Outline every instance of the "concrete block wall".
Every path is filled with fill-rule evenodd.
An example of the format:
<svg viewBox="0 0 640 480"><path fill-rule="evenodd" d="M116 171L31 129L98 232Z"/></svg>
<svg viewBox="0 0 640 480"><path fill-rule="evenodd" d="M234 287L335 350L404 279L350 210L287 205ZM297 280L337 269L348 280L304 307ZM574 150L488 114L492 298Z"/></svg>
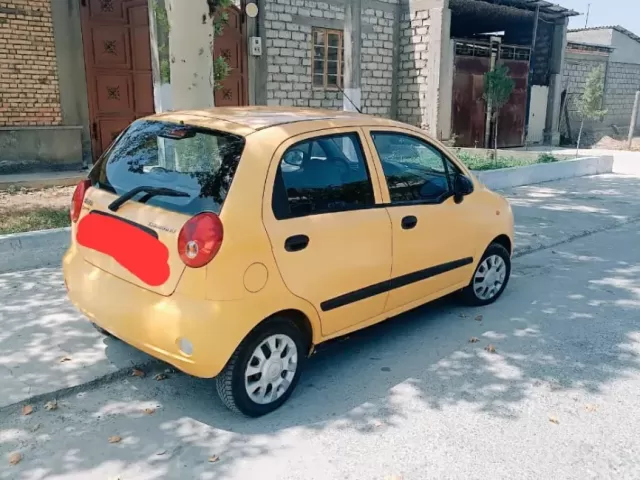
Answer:
<svg viewBox="0 0 640 480"><path fill-rule="evenodd" d="M62 122L51 7L51 0L13 0L0 2L0 127L27 126L49 126L58 125Z"/></svg>
<svg viewBox="0 0 640 480"><path fill-rule="evenodd" d="M629 125L636 91L640 90L640 64L619 63L610 63L607 72L605 86L604 107L608 110L607 115L604 121L607 125L612 124L621 127L628 127Z"/></svg>
<svg viewBox="0 0 640 480"><path fill-rule="evenodd" d="M362 26L369 25L371 30L362 32L361 59L361 74L362 108L364 113L373 114L390 118L392 105L393 73L392 69L394 50L393 35L396 12L364 7L368 3L364 0L363 7Z"/></svg>
<svg viewBox="0 0 640 480"><path fill-rule="evenodd" d="M580 94L584 91L587 77L594 68L603 67L606 73L603 108L607 110L607 114L602 120L588 121L584 123L588 141L595 142L605 135L613 135L615 132L611 125L616 126L623 135L628 129L636 90L640 90L640 64L635 64L611 62L611 57L606 55L581 54L573 52L566 59L563 72L563 87L570 96L568 107L574 138L577 134L581 119L577 111L576 103ZM566 123L561 122L561 131L566 134Z"/></svg>
<svg viewBox="0 0 640 480"><path fill-rule="evenodd" d="M265 26L267 65L267 105L274 105L343 109L343 95L336 89L315 88L312 83L312 64L313 46L312 31L313 27L344 30L344 3L340 0L330 0L326 2L311 0L270 0L265 3ZM361 104L363 112L387 117L391 115L393 75L393 29L397 0L378 0L374 2L363 1L361 59Z"/></svg>
<svg viewBox="0 0 640 480"><path fill-rule="evenodd" d="M422 10L402 13L400 25L400 50L398 84L398 120L426 129L430 128L425 121L424 111L430 101L427 97L429 71L428 54L430 35L430 10Z"/></svg>

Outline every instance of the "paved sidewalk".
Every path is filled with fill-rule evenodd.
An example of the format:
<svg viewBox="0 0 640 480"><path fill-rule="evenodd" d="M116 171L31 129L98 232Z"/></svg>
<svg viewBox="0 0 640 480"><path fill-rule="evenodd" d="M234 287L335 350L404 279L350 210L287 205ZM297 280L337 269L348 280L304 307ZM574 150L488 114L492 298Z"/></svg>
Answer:
<svg viewBox="0 0 640 480"><path fill-rule="evenodd" d="M88 172L87 170L74 170L70 171L33 173L21 174L12 174L0 175L0 190L5 190L11 187L37 189L52 187L56 187L71 186L75 185L86 177Z"/></svg>
<svg viewBox="0 0 640 480"><path fill-rule="evenodd" d="M106 338L95 332L86 319L76 311L66 299L62 275L57 267L0 275L0 409L36 397L38 401L65 389L104 379L114 375L127 375L132 366L151 362L150 357L112 338ZM516 251L517 255L548 246L556 245L592 232L603 230L640 218L640 178L615 175L602 175L521 187L505 192L511 200L516 216Z"/></svg>

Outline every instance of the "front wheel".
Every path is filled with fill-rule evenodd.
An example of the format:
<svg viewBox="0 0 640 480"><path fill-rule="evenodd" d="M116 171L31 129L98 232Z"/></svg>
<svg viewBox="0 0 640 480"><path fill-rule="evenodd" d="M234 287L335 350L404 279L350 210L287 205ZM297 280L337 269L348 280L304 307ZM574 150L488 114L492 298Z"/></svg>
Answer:
<svg viewBox="0 0 640 480"><path fill-rule="evenodd" d="M304 337L295 324L287 319L273 319L260 326L242 342L216 380L217 391L222 401L230 410L252 417L262 416L280 407L289 397L297 384L305 358L306 349Z"/></svg>
<svg viewBox="0 0 640 480"><path fill-rule="evenodd" d="M506 287L510 277L511 265L511 259L509 253L504 246L493 242L486 250L474 273L470 283L463 291L463 297L466 302L471 305L480 306L487 305L497 300L501 295Z"/></svg>

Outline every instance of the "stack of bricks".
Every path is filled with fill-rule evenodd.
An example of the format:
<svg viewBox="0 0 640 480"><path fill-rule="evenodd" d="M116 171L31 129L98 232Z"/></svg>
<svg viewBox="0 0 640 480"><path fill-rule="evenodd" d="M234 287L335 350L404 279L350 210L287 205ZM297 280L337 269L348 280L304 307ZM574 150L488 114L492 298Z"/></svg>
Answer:
<svg viewBox="0 0 640 480"><path fill-rule="evenodd" d="M8 2L0 0L0 127L27 126L47 126L61 124L61 113L50 0L12 0Z"/></svg>
<svg viewBox="0 0 640 480"><path fill-rule="evenodd" d="M429 69L428 58L430 17L428 9L404 14L403 13L400 24L400 50L398 98L398 120L426 129L430 127L424 123L424 117L423 113L429 103L435 100L427 98L427 81Z"/></svg>

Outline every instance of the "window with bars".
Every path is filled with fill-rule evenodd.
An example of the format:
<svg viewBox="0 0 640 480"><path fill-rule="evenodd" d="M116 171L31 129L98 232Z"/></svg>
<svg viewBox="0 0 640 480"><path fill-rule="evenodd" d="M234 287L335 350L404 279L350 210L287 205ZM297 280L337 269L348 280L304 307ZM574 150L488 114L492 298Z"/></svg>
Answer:
<svg viewBox="0 0 640 480"><path fill-rule="evenodd" d="M343 82L343 68L344 44L342 31L319 28L314 28L312 33L313 37L313 64L312 71L314 88L337 89L338 87L342 88Z"/></svg>

